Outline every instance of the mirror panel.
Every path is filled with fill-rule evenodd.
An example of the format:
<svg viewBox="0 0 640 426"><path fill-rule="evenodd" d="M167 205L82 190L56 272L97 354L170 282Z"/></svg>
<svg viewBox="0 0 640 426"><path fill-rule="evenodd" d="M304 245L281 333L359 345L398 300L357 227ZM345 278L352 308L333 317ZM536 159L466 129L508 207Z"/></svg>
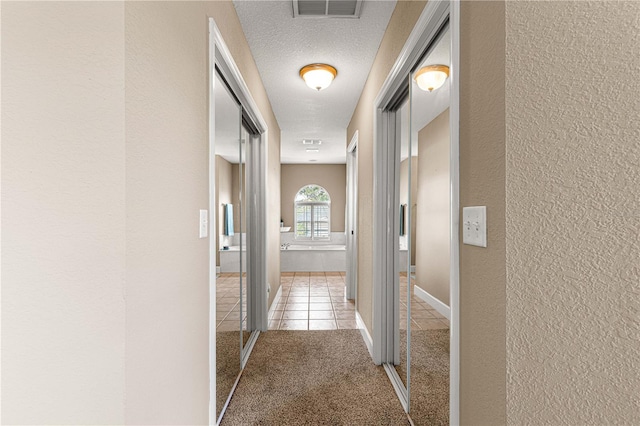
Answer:
<svg viewBox="0 0 640 426"><path fill-rule="evenodd" d="M241 290L241 300L240 309L242 321L242 347L245 347L251 334L251 330L249 326L250 322L248 317L249 313L248 308L248 300L249 294L247 290L247 283L250 282L248 263L250 261L248 251L248 244L250 244L250 238L247 238L248 220L252 215L251 206L247 203L248 177L248 171L250 166L247 161L247 148L250 142L250 136L245 127L241 127L241 137L239 147L239 161L238 174L239 184L238 186L240 191L239 196L240 213L239 217L240 229L242 240L241 248L242 252L242 270L240 290Z"/></svg>
<svg viewBox="0 0 640 426"><path fill-rule="evenodd" d="M408 273L409 266L411 238L410 227L411 214L410 210L411 200L411 168L410 103L407 99L396 112L397 133L399 137L399 153L397 163L397 167L399 171L398 204L398 243L397 247L398 267L396 273L396 285L398 289L399 300L398 304L399 310L398 336L399 336L398 354L395 364L395 368L405 388L408 389L410 373L408 359L408 349L411 325L409 314L408 288L410 281Z"/></svg>
<svg viewBox="0 0 640 426"><path fill-rule="evenodd" d="M450 79L446 79L441 87L430 91L421 89L413 77L410 83L412 157L415 173L411 174L411 184L414 203L410 234L413 241L411 258L414 271L410 276L410 307L412 328L410 339L410 416L416 425L449 424L449 322L439 310L445 312L449 304L450 230L450 124L449 119ZM446 28L412 77L427 65L450 65L450 41L449 32Z"/></svg>
<svg viewBox="0 0 640 426"><path fill-rule="evenodd" d="M215 104L215 135L214 144L216 164L216 173L215 204L218 208L216 229L211 236L217 239L217 264L221 270L216 280L216 415L219 417L240 372L241 342L240 332L241 322L241 294L243 254L240 242L242 225L239 219L242 209L239 199L240 189L239 183L241 124L241 108L229 91L225 84L216 73L214 90Z"/></svg>

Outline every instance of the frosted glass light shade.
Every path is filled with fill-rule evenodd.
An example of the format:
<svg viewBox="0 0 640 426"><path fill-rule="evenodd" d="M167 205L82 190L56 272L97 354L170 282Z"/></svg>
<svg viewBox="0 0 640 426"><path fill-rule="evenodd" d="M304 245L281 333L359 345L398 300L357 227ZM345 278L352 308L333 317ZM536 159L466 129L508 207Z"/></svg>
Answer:
<svg viewBox="0 0 640 426"><path fill-rule="evenodd" d="M444 84L449 74L449 67L444 65L430 65L422 68L417 72L414 78L420 89L426 91L430 92L439 88Z"/></svg>
<svg viewBox="0 0 640 426"><path fill-rule="evenodd" d="M304 67L300 71L300 75L307 85L311 88L318 91L325 89L330 85L337 74L337 70L332 66L325 64L311 64Z"/></svg>

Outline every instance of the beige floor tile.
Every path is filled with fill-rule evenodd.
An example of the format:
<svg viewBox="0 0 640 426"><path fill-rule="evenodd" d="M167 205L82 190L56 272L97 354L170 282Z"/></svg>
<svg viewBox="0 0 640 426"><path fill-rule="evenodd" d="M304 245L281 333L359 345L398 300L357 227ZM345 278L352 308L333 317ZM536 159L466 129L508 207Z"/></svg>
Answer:
<svg viewBox="0 0 640 426"><path fill-rule="evenodd" d="M337 319L342 320L355 320L355 311L348 310L346 311L335 311L335 315Z"/></svg>
<svg viewBox="0 0 640 426"><path fill-rule="evenodd" d="M280 322L279 318L278 320L273 320L269 321L268 328L270 330L277 330L279 326Z"/></svg>
<svg viewBox="0 0 640 426"><path fill-rule="evenodd" d="M287 304L291 304L308 303L309 301L309 297L307 296L292 296L290 295L287 300Z"/></svg>
<svg viewBox="0 0 640 426"><path fill-rule="evenodd" d="M439 320L435 319L415 319L417 320L413 320L421 327L419 328L427 330L430 329L447 329L448 327L446 324Z"/></svg>
<svg viewBox="0 0 640 426"><path fill-rule="evenodd" d="M312 320L328 320L335 319L335 316L333 311L326 310L328 311L309 311L309 319Z"/></svg>
<svg viewBox="0 0 640 426"><path fill-rule="evenodd" d="M308 330L308 321L306 320L282 320L279 326L280 331L281 330Z"/></svg>
<svg viewBox="0 0 640 426"><path fill-rule="evenodd" d="M287 304L285 307L285 311L304 311L309 310L309 305L306 303L302 304Z"/></svg>
<svg viewBox="0 0 640 426"><path fill-rule="evenodd" d="M305 320L309 318L309 312L307 311L284 311L282 317L283 320Z"/></svg>
<svg viewBox="0 0 640 426"><path fill-rule="evenodd" d="M231 311L233 312L228 313L230 314L226 317L226 320L239 320L240 318L240 313L239 311L235 312Z"/></svg>
<svg viewBox="0 0 640 426"><path fill-rule="evenodd" d="M224 320L220 324L216 329L218 331L223 332L234 331L239 330L240 324L239 322L235 321L228 321Z"/></svg>
<svg viewBox="0 0 640 426"><path fill-rule="evenodd" d="M330 297L318 296L311 295L309 299L309 303L331 303L331 299Z"/></svg>
<svg viewBox="0 0 640 426"><path fill-rule="evenodd" d="M282 318L284 310L274 310L270 319L273 320L278 320Z"/></svg>
<svg viewBox="0 0 640 426"><path fill-rule="evenodd" d="M339 320L341 319L337 320L337 324L339 329L356 329L357 325L355 319L351 320Z"/></svg>
<svg viewBox="0 0 640 426"><path fill-rule="evenodd" d="M310 303L308 308L310 311L327 310L331 310L332 308L332 304L330 303Z"/></svg>
<svg viewBox="0 0 640 426"><path fill-rule="evenodd" d="M333 305L333 309L336 311L346 311L350 310L355 311L355 304L354 304L350 302L334 302Z"/></svg>
<svg viewBox="0 0 640 426"><path fill-rule="evenodd" d="M413 319L432 319L436 317L432 314L432 312L425 309L412 309L411 315Z"/></svg>
<svg viewBox="0 0 640 426"><path fill-rule="evenodd" d="M333 320L309 320L309 330L332 330L337 329L337 325L335 321Z"/></svg>

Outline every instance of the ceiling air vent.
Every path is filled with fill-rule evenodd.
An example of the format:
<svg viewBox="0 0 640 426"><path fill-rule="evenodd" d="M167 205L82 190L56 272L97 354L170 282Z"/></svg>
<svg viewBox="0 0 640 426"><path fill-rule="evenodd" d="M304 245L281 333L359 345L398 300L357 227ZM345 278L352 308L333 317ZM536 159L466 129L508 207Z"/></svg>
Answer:
<svg viewBox="0 0 640 426"><path fill-rule="evenodd" d="M359 18L363 0L293 0L293 4L294 18L298 17L305 18Z"/></svg>

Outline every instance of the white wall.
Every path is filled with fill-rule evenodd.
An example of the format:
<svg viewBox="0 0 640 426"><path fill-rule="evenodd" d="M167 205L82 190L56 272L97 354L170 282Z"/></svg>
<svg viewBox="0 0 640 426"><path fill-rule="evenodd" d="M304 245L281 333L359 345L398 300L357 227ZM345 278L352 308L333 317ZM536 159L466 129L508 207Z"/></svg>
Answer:
<svg viewBox="0 0 640 426"><path fill-rule="evenodd" d="M8 424L124 424L125 303L124 299L125 257L124 32L124 8L122 3L110 2L3 2L2 7L2 402L2 423Z"/></svg>

